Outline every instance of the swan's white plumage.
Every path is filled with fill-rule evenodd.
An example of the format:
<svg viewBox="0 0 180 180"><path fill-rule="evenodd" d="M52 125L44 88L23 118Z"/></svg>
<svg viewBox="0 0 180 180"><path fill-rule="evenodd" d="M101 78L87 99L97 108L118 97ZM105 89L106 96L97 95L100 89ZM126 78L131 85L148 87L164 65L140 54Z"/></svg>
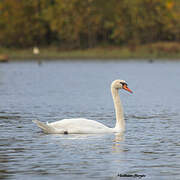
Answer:
<svg viewBox="0 0 180 180"><path fill-rule="evenodd" d="M69 134L84 134L103 133L113 133L120 132L124 131L125 127L124 117L123 114L123 110L121 105L120 98L118 93L118 89L124 89L122 84L126 84L126 91L128 89L127 84L122 80L114 80L111 86L111 90L115 108L116 116L116 124L115 128L110 128L106 126L101 123L96 121L83 118L64 119L59 121L54 122L45 124L37 120L32 121L37 124L37 126L41 128L45 133L50 133ZM132 92L129 90L128 90L128 91Z"/></svg>
<svg viewBox="0 0 180 180"><path fill-rule="evenodd" d="M80 134L85 133L103 133L108 132L106 131L112 132L112 128L109 128L102 124L96 121L83 118L76 118L72 119L65 119L48 124L51 127L55 127L59 129L63 129L62 128L66 131L71 134L78 133Z"/></svg>

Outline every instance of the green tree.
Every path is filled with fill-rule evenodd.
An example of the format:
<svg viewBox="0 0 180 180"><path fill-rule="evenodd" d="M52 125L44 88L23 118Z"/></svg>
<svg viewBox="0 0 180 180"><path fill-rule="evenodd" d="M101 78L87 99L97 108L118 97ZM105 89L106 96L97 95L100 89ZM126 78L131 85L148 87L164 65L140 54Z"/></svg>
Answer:
<svg viewBox="0 0 180 180"><path fill-rule="evenodd" d="M20 0L0 0L0 45L2 46L25 47L37 45L46 45L55 44L61 47L76 48L85 48L97 46L103 43L110 44L116 44L121 45L130 44L147 43L161 41L176 41L180 40L180 12L179 10L180 4L178 0L112 0L110 1L98 0Z"/></svg>
<svg viewBox="0 0 180 180"><path fill-rule="evenodd" d="M135 41L140 43L144 43L157 41L162 40L167 40L171 39L171 34L172 36L171 29L173 21L172 9L168 8L168 3L171 1L167 0L138 0L134 1L128 0L124 0L118 3L117 2L116 10L115 27L114 25L112 37L117 42L122 43L126 43L130 41Z"/></svg>
<svg viewBox="0 0 180 180"><path fill-rule="evenodd" d="M41 18L39 12L40 14L40 1L35 1L31 0L27 1L13 0L4 0L0 2L0 41L1 45L8 46L24 47L33 45L44 42L44 37L47 32L44 21Z"/></svg>

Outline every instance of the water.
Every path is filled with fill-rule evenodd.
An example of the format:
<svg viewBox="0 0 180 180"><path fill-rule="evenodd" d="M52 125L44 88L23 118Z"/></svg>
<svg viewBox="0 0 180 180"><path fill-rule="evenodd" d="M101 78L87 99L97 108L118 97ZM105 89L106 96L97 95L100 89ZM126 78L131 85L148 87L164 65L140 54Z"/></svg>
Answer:
<svg viewBox="0 0 180 180"><path fill-rule="evenodd" d="M117 175L146 175L140 179L180 179L180 98L179 94L180 90L180 62L170 62L172 61L150 63L138 61L129 61L91 62L56 61L52 62L45 62L40 66L34 62L16 62L5 64L0 64L0 179L67 179L111 179L115 180L122 179L138 179L134 177L125 177L123 178ZM51 122L64 118L83 117L96 120L105 124L111 127L115 126L115 119L113 105L110 90L110 85L113 80L119 78L127 81L130 89L134 90L134 94L122 91L120 93L121 99L124 107L126 123L126 132L122 135L107 134L103 135L47 135L42 133L32 122L33 119L38 119L44 122L48 121Z"/></svg>

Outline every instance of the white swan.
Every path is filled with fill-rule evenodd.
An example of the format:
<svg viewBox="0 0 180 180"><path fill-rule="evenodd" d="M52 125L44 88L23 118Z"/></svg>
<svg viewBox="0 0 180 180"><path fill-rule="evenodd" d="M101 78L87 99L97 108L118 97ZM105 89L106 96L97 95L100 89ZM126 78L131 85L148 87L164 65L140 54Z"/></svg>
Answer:
<svg viewBox="0 0 180 180"><path fill-rule="evenodd" d="M37 124L37 126L41 128L42 129L44 133L59 134L83 134L102 133L119 133L124 131L125 129L125 123L124 119L123 110L120 99L118 91L118 89L123 89L128 91L132 93L132 91L127 87L127 83L123 80L116 80L112 82L111 86L111 90L114 103L115 110L116 116L116 124L114 128L110 128L96 121L82 118L65 119L58 121L50 123L45 124L37 120L33 120L33 122Z"/></svg>

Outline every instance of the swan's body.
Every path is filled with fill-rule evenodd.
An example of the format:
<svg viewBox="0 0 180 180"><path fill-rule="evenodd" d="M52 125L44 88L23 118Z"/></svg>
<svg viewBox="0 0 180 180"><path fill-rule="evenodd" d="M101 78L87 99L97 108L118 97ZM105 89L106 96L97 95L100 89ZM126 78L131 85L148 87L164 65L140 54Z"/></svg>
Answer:
<svg viewBox="0 0 180 180"><path fill-rule="evenodd" d="M32 121L35 122L45 133L62 134L78 134L107 133L117 133L121 132L125 130L125 123L124 119L123 110L118 92L118 89L124 89L130 92L132 92L127 86L127 84L122 80L116 80L112 82L111 89L113 99L116 115L116 124L114 128L110 128L106 126L99 122L92 120L82 118L66 119L50 123L45 124L37 120Z"/></svg>

